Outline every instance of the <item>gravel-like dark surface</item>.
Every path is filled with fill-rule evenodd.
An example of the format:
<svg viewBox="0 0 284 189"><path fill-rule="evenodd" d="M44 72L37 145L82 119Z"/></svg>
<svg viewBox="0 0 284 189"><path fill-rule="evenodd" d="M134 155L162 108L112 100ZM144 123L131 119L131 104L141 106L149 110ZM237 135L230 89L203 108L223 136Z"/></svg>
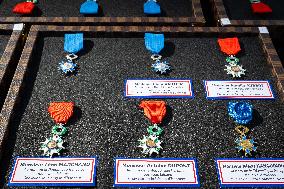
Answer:
<svg viewBox="0 0 284 189"><path fill-rule="evenodd" d="M68 17L72 16L75 17L84 16L79 13L80 6L85 0L38 0L37 6L38 8L32 16L58 17ZM106 1L98 1L101 10L98 16L123 16L127 17L138 16L146 16L143 12L143 7L145 0L108 0ZM162 16L180 17L183 16L192 17L192 7L191 0L174 0L176 1L168 0L163 0L159 2L162 10ZM18 16L12 12L14 6L18 3L24 0L3 0L0 4L0 16Z"/></svg>
<svg viewBox="0 0 284 189"><path fill-rule="evenodd" d="M220 52L216 37L176 37L166 36L165 49L162 53L171 64L174 69L168 76L161 76L154 73L150 68L151 61L150 54L144 46L143 36L128 37L117 34L111 37L105 36L93 38L85 38L85 51L81 53L80 59L76 61L81 66L78 75L66 78L57 70L58 63L63 57L63 37L45 37L38 41L36 55L33 60L31 74L28 81L29 87L23 97L21 108L18 112L19 118L12 123L12 132L10 138L11 145L6 147L13 155L1 163L10 165L6 174L6 182L15 156L40 156L39 145L50 133L51 128L54 124L47 111L48 104L53 101L74 101L77 107L74 116L68 125L69 132L66 138L68 151L62 155L67 156L99 156L99 163L97 171L97 185L99 189L112 188L113 182L113 158L118 157L128 157L135 158L144 157L139 149L137 140L145 134L149 121L138 108L141 99L128 99L123 97L124 80L130 78L192 78L195 95L195 99L165 99L168 106L167 117L163 125L166 134L161 138L164 142L163 151L161 157L197 158L198 163L201 188L217 188L218 184L214 158L221 157L242 157L236 151L234 141L237 136L234 131L234 124L226 112L227 101L212 101L206 100L204 91L203 80L230 80L231 78L224 70L225 55ZM284 115L284 106L279 99L274 101L266 100L262 101L256 100L251 101L256 109L253 123L249 126L254 129L252 134L259 143L259 153L256 157L283 157L284 151L283 135ZM247 71L247 76L243 79L252 80L271 80L275 89L275 84L268 67L258 37L240 37L242 51L238 56L242 64Z"/></svg>
<svg viewBox="0 0 284 189"><path fill-rule="evenodd" d="M255 14L253 13L251 8L250 1L248 0L223 0L223 2L226 8L227 13L230 19L237 20L283 20L284 18L284 14L283 9L284 5L284 1L280 0L260 0L270 6L272 8L273 12L268 14Z"/></svg>

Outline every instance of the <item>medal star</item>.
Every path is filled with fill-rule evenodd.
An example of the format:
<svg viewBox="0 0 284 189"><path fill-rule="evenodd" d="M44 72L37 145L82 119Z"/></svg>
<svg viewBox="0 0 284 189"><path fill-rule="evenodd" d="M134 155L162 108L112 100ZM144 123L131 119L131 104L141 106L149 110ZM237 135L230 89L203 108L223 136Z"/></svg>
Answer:
<svg viewBox="0 0 284 189"><path fill-rule="evenodd" d="M66 60L68 61L63 61L59 63L59 71L60 69L63 73L67 74L69 72L71 73L75 71L77 66L78 65L74 63L70 60Z"/></svg>
<svg viewBox="0 0 284 189"><path fill-rule="evenodd" d="M253 151L256 151L257 147L253 145L256 143L253 138L249 139L245 136L241 136L243 137L236 139L235 144L236 142L237 146L236 148L237 148L239 152L242 151L245 153L245 156L251 155L252 150Z"/></svg>
<svg viewBox="0 0 284 189"><path fill-rule="evenodd" d="M142 148L142 153L145 154L149 154L150 156L154 153L159 154L160 149L162 149L161 144L162 143L158 138L158 137L151 135L147 136L143 136L143 139L139 140L140 144L138 147Z"/></svg>
<svg viewBox="0 0 284 189"><path fill-rule="evenodd" d="M223 70L227 71L227 74L230 74L234 77L241 77L241 75L245 75L245 71L247 71L241 67L243 66L240 66L234 63L230 63L230 65L225 65L226 67L227 68Z"/></svg>
<svg viewBox="0 0 284 189"><path fill-rule="evenodd" d="M63 143L65 142L57 135L53 135L55 136L46 139L45 142L41 142L41 145L40 150L42 150L44 156L48 156L52 157L54 154L58 154L59 155L61 150L64 149Z"/></svg>
<svg viewBox="0 0 284 189"><path fill-rule="evenodd" d="M157 63L152 64L152 68L153 68L155 72L160 72L162 74L167 73L167 71L170 71L170 67L168 63L165 61L163 62L159 61L155 62Z"/></svg>

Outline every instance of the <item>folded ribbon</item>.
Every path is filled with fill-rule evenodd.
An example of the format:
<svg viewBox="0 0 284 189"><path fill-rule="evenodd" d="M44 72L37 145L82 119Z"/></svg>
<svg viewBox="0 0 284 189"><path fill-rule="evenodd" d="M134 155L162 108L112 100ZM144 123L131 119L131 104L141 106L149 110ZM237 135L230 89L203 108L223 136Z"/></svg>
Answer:
<svg viewBox="0 0 284 189"><path fill-rule="evenodd" d="M59 123L66 124L67 122L73 114L74 107L74 103L72 102L53 102L49 104L48 112L49 112L51 117L53 118L56 123Z"/></svg>
<svg viewBox="0 0 284 189"><path fill-rule="evenodd" d="M222 52L228 55L236 55L241 50L238 38L236 37L232 38L228 38L222 39L218 39L218 43Z"/></svg>
<svg viewBox="0 0 284 189"><path fill-rule="evenodd" d="M147 14L160 14L161 12L161 10L159 4L155 1L157 0L149 0L145 3L144 4L144 13Z"/></svg>
<svg viewBox="0 0 284 189"><path fill-rule="evenodd" d="M64 49L65 51L69 53L73 53L75 54L81 50L83 49L83 33L78 33L74 34L65 34Z"/></svg>
<svg viewBox="0 0 284 189"><path fill-rule="evenodd" d="M149 120L150 118L150 120L153 124L157 124L161 123L163 119L166 114L166 103L163 101L142 101L139 106L139 107L144 109L144 113Z"/></svg>
<svg viewBox="0 0 284 189"><path fill-rule="evenodd" d="M260 13L258 14L267 13L271 13L272 11L272 10L267 4L260 2L258 3L253 3L252 2L251 7L253 11L253 13Z"/></svg>
<svg viewBox="0 0 284 189"><path fill-rule="evenodd" d="M98 7L99 7L97 2L95 1L97 0L88 0L82 4L80 8L80 13L83 14L97 14L98 12Z"/></svg>
<svg viewBox="0 0 284 189"><path fill-rule="evenodd" d="M246 102L229 102L228 109L228 114L234 119L236 123L241 124L248 124L252 119L253 107L250 103Z"/></svg>
<svg viewBox="0 0 284 189"><path fill-rule="evenodd" d="M145 44L146 48L154 54L159 54L159 53L164 47L164 34L157 34L149 33L145 33L145 38L144 36L145 42Z"/></svg>
<svg viewBox="0 0 284 189"><path fill-rule="evenodd" d="M35 4L32 2L22 2L17 4L16 4L14 8L13 7L13 12L17 14L32 14L32 13L35 8Z"/></svg>

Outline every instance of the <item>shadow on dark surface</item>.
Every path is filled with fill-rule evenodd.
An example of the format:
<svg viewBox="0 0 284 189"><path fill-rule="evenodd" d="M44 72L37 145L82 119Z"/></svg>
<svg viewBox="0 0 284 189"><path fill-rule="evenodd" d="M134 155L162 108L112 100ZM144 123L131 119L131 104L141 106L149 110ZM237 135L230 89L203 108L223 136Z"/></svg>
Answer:
<svg viewBox="0 0 284 189"><path fill-rule="evenodd" d="M76 105L74 106L73 115L67 123L66 125L67 127L74 124L81 119L82 115L82 110L78 107Z"/></svg>
<svg viewBox="0 0 284 189"><path fill-rule="evenodd" d="M161 54L163 58L167 58L172 56L175 52L175 44L173 42L166 40L164 44L164 47L160 53Z"/></svg>
<svg viewBox="0 0 284 189"><path fill-rule="evenodd" d="M239 41L240 46L241 50L240 51L236 56L238 58L240 58L240 64L243 64L241 62L241 58L245 56L246 56L246 50L245 50L243 42L241 42Z"/></svg>
<svg viewBox="0 0 284 189"><path fill-rule="evenodd" d="M262 124L263 123L263 119L259 112L255 109L253 109L253 119L251 121L247 126L250 130L252 130L256 128L257 129L256 127Z"/></svg>
<svg viewBox="0 0 284 189"><path fill-rule="evenodd" d="M84 48L80 51L77 53L78 57L77 61L78 60L79 60L81 56L83 56L87 54L92 50L94 46L94 42L90 40L86 40L88 39L84 40Z"/></svg>
<svg viewBox="0 0 284 189"><path fill-rule="evenodd" d="M216 26L217 25L216 22L217 22L214 17L213 6L212 1L210 0L201 0L201 5L203 12L204 17L206 21L205 26L210 27Z"/></svg>
<svg viewBox="0 0 284 189"><path fill-rule="evenodd" d="M42 16L43 13L42 13L41 9L37 6L36 5L34 11L32 15L29 16L34 17L38 17Z"/></svg>

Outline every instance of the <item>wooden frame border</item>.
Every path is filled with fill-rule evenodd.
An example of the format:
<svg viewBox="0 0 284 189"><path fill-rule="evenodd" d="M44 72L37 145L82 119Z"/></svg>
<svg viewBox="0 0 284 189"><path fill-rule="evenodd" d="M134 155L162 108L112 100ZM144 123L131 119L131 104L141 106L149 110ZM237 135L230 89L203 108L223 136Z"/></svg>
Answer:
<svg viewBox="0 0 284 189"><path fill-rule="evenodd" d="M132 25L148 24L149 25L184 25L201 26L205 24L205 20L202 9L200 0L192 0L192 5L193 17L0 17L0 23L15 23L19 22L23 23L42 24L58 24L81 25L88 25L96 23L96 24L113 25L119 25L119 24L123 25L127 24Z"/></svg>
<svg viewBox="0 0 284 189"><path fill-rule="evenodd" d="M284 69L282 65L271 40L268 34L264 34L260 33L259 29L254 27L216 27L212 28L208 27L160 27L150 26L146 27L132 26L57 26L37 25L33 25L30 31L24 48L10 87L8 94L0 114L0 155L2 152L3 146L5 142L5 137L9 136L8 135L9 129L9 124L15 114L14 109L16 108L20 98L21 91L24 91L25 85L24 80L26 76L26 73L31 65L31 60L36 41L39 36L40 32L64 32L68 31L77 32L77 31L84 32L105 32L109 33L118 32L132 32L136 33L153 32L176 33L203 34L201 33L210 34L226 33L231 34L253 34L258 35L263 44L263 49L267 57L267 61L269 65L271 65L272 70L272 74L277 77L277 87L281 95L281 99L284 100Z"/></svg>
<svg viewBox="0 0 284 189"><path fill-rule="evenodd" d="M0 111L2 107L2 103L4 103L6 93L8 92L9 88L9 84L11 83L14 72L16 68L17 61L15 58L16 53L20 53L15 51L20 51L19 47L22 38L21 38L23 30L23 28L18 29L14 29L15 25L9 24L0 24L0 30L9 31L11 32L11 34L4 51L0 58L0 92L1 90L0 99Z"/></svg>
<svg viewBox="0 0 284 189"><path fill-rule="evenodd" d="M230 20L228 16L224 5L223 0L211 0L211 3L212 1L214 11L215 19L218 25L223 26L284 26L284 20ZM223 24L221 20L222 19L229 19L230 23L231 24Z"/></svg>

